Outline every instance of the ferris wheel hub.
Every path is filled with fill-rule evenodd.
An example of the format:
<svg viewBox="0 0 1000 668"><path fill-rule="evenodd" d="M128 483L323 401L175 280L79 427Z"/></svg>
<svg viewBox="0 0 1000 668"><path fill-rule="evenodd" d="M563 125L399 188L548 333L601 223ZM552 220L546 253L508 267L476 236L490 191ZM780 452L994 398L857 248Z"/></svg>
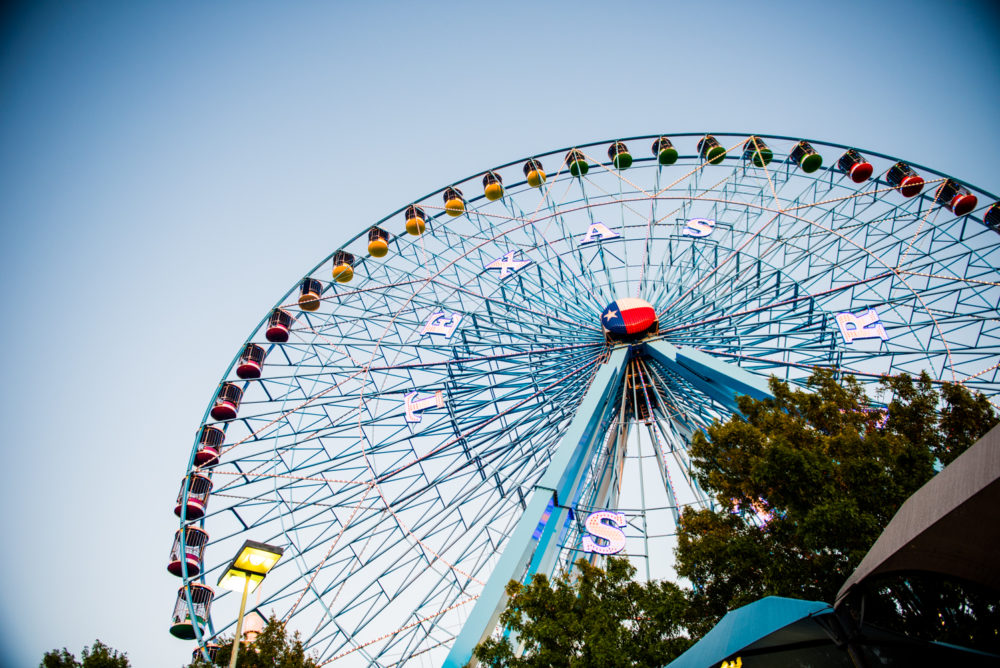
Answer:
<svg viewBox="0 0 1000 668"><path fill-rule="evenodd" d="M655 309L649 302L638 298L622 298L614 301L605 308L601 315L601 324L606 337L609 341L636 341L649 335L656 334L658 330L658 320Z"/></svg>

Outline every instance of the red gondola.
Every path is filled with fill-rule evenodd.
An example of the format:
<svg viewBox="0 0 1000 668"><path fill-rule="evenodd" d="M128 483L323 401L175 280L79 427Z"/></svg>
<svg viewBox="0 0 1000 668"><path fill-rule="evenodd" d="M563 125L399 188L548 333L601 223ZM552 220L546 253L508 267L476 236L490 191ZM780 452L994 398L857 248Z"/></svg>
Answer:
<svg viewBox="0 0 1000 668"><path fill-rule="evenodd" d="M935 202L950 209L957 216L963 216L974 210L977 205L978 201L975 195L971 194L968 189L957 182L949 178L944 181L935 193Z"/></svg>
<svg viewBox="0 0 1000 668"><path fill-rule="evenodd" d="M886 174L886 179L890 185L897 189L904 197L912 197L920 193L924 185L924 180L906 163L900 161L891 167Z"/></svg>
<svg viewBox="0 0 1000 668"><path fill-rule="evenodd" d="M174 512L180 518L183 513L186 520L197 520L204 516L212 486L212 482L209 476L195 473L183 479ZM187 497L184 497L185 482L189 482ZM186 509L186 513L182 512Z"/></svg>
<svg viewBox="0 0 1000 668"><path fill-rule="evenodd" d="M862 183L869 179L873 172L873 167L856 149L849 149L838 159L838 168L845 173L856 183Z"/></svg>
<svg viewBox="0 0 1000 668"><path fill-rule="evenodd" d="M984 215L984 224L995 231L1000 232L1000 202L998 202L993 204L989 207Z"/></svg>
<svg viewBox="0 0 1000 668"><path fill-rule="evenodd" d="M225 432L221 429L215 426L205 425L201 430L199 437L199 448L196 453L194 459L195 465L199 467L213 465L218 462L219 455L221 451L221 447L225 439Z"/></svg>
<svg viewBox="0 0 1000 668"><path fill-rule="evenodd" d="M210 414L213 419L220 420L227 420L234 419L237 415L239 407L243 394L243 389L232 383L223 383L220 387Z"/></svg>
<svg viewBox="0 0 1000 668"><path fill-rule="evenodd" d="M170 554L170 560L167 567L168 572L179 577L183 577L183 562L187 562L187 577L194 577L200 574L205 547L208 541L208 533L194 526L189 526L175 532L175 539ZM181 538L184 531L184 556L182 559Z"/></svg>
<svg viewBox="0 0 1000 668"><path fill-rule="evenodd" d="M266 356L266 352L264 348L255 344L247 343L242 352L236 370L237 376L242 379L253 379L260 378L264 361Z"/></svg>
<svg viewBox="0 0 1000 668"><path fill-rule="evenodd" d="M268 341L274 343L284 343L288 341L293 318L289 313L281 309L274 309L269 319L265 335Z"/></svg>

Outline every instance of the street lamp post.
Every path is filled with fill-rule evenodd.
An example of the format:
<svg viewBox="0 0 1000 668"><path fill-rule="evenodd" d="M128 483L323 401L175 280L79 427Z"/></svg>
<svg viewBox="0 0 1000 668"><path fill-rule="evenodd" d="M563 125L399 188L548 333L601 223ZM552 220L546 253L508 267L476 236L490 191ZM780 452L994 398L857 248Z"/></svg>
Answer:
<svg viewBox="0 0 1000 668"><path fill-rule="evenodd" d="M243 621L248 593L256 589L284 552L282 548L254 541L247 540L229 566L219 578L218 585L231 591L243 591L229 667L235 668L242 630Z"/></svg>

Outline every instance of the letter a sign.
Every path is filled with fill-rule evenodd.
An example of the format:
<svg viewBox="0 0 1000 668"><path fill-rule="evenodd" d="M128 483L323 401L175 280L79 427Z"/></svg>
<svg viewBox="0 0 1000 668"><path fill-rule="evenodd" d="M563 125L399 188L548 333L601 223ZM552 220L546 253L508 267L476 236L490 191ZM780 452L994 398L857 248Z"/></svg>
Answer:
<svg viewBox="0 0 1000 668"><path fill-rule="evenodd" d="M587 232L580 240L578 245L584 245L611 239L620 238L620 234L612 230L602 223L596 222L589 226Z"/></svg>

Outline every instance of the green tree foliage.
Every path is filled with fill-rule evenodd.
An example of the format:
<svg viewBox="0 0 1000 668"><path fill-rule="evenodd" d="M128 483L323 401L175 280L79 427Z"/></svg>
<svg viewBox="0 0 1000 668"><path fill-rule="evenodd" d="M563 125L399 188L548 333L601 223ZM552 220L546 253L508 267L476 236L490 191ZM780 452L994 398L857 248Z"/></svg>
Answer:
<svg viewBox="0 0 1000 668"><path fill-rule="evenodd" d="M687 626L696 638L704 633L727 611L768 595L830 601L904 501L935 474L938 468L952 461L998 421L988 401L959 385L943 384L939 392L927 375L915 380L905 376L883 379L883 388L892 394L886 426L879 425L880 414L865 410L870 403L859 383L851 376L838 383L830 373L820 372L809 378L809 391L794 389L772 378L773 400L757 401L745 396L738 399L742 415L713 425L695 437L690 450L697 481L719 504L715 510L686 511L682 518L677 551L677 572L694 584ZM761 526L758 510L772 517Z"/></svg>
<svg viewBox="0 0 1000 668"><path fill-rule="evenodd" d="M260 634L252 643L241 646L238 655L238 667L243 668L318 668L316 660L307 656L297 631L290 639L283 623L272 615L263 628ZM190 668L210 666L228 666L233 645L232 638L222 643L212 663L199 659L190 664Z"/></svg>
<svg viewBox="0 0 1000 668"><path fill-rule="evenodd" d="M475 655L485 666L519 668L550 667L585 668L665 665L690 645L677 622L682 619L686 603L683 591L672 583L662 582L641 583L631 580L636 571L626 559L610 558L604 571L581 559L572 575L564 575L551 582L545 575L537 574L527 586L513 581L506 586L510 602L500 618L501 624L515 634L524 649L519 656L515 656L515 648L507 638L487 639L476 648Z"/></svg>
<svg viewBox="0 0 1000 668"><path fill-rule="evenodd" d="M95 640L91 648L84 647L81 654L82 661L78 661L74 655L70 653L64 648L60 650L50 650L44 656L39 668L130 668L130 663L126 653L121 653L104 644L99 640Z"/></svg>

